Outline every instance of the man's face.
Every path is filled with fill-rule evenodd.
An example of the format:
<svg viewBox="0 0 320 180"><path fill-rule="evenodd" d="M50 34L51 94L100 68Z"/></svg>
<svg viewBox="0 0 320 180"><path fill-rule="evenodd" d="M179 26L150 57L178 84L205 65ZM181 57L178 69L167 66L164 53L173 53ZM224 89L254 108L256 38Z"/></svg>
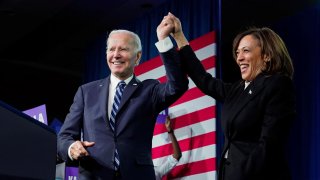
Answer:
<svg viewBox="0 0 320 180"><path fill-rule="evenodd" d="M136 53L138 52L135 51L135 47L133 43L133 38L130 34L124 33L116 33L109 36L107 47L107 62L112 74L116 76L118 78L122 80L126 79L132 75L133 74L134 66L138 64L139 61L141 56L141 52Z"/></svg>

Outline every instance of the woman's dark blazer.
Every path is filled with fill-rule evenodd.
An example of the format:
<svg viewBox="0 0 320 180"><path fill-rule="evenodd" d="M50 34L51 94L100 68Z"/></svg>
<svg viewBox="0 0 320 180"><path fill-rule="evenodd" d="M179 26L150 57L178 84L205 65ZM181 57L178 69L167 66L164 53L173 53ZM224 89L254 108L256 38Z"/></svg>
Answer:
<svg viewBox="0 0 320 180"><path fill-rule="evenodd" d="M229 180L277 180L290 179L290 175L286 161L285 146L291 123L295 115L295 102L293 82L290 78L280 74L272 75L266 75L262 73L253 80L245 90L243 79L233 84L227 84L207 73L200 62L197 58L190 46L184 46L179 52L185 70L200 90L204 93L223 103L221 115L221 120L222 128L224 132L225 140L222 156L228 151L228 156L224 168L225 168L224 179Z"/></svg>

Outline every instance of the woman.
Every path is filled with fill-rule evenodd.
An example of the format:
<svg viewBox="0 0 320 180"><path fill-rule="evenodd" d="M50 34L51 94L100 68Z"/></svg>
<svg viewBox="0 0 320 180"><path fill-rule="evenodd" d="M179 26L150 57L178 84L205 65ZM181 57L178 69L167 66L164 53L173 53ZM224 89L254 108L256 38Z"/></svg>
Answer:
<svg viewBox="0 0 320 180"><path fill-rule="evenodd" d="M240 69L242 80L232 84L226 83L211 76L211 74L207 73L191 48L182 31L181 24L178 18L170 13L164 19L174 24L174 29L171 34L177 43L184 69L200 90L206 94L223 103L221 115L221 122L225 137L225 142L218 174L220 180L278 180L290 179L290 175L285 156L285 146L291 123L295 115L295 105L294 88L292 80L293 72L293 66L287 49L283 41L275 32L268 28L252 28L237 35L233 43L233 55Z"/></svg>

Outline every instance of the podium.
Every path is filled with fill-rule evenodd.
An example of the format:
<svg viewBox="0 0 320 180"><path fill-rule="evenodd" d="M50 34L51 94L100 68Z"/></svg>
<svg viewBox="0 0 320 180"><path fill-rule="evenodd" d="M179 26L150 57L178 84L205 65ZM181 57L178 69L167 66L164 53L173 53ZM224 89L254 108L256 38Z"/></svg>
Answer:
<svg viewBox="0 0 320 180"><path fill-rule="evenodd" d="M1 139L0 156L0 179L37 180L55 180L56 156L56 147L57 140L55 132L44 124L19 111L3 102L0 101L0 135Z"/></svg>

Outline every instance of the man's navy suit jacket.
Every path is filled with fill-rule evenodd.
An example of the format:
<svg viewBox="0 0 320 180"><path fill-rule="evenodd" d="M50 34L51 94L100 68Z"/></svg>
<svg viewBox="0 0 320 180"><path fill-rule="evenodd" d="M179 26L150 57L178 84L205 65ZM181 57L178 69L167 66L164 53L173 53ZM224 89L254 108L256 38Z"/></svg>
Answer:
<svg viewBox="0 0 320 180"><path fill-rule="evenodd" d="M117 148L120 158L120 171L123 179L155 179L155 175L153 165L151 153L153 132L156 119L159 113L178 99L188 88L188 81L187 77L182 71L180 60L176 51L173 49L165 53L160 54L166 69L167 83L160 83L159 81L151 79L140 82L135 76L125 88L123 94L118 112L116 116L116 134L111 129L109 124L108 109L108 100L110 77L92 82L79 87L75 96L69 112L58 136L58 153L64 160L68 160L68 147L76 140L80 140L82 135L82 140L95 142L94 147L87 147L90 157L85 157L79 161L80 165L80 179L112 179L114 166L113 164L115 147Z"/></svg>

